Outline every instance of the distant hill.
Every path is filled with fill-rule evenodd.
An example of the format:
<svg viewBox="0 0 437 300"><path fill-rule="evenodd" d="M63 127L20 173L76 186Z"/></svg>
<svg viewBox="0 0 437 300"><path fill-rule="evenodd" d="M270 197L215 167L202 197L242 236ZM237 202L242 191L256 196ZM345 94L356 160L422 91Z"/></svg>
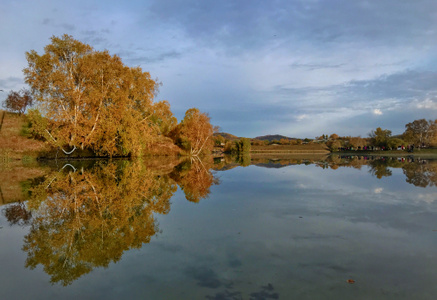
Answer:
<svg viewBox="0 0 437 300"><path fill-rule="evenodd" d="M228 140L235 140L240 139L240 138L236 136L229 133L219 132L221 133L214 133L214 136L218 136L219 135Z"/></svg>
<svg viewBox="0 0 437 300"><path fill-rule="evenodd" d="M282 139L295 140L297 140L297 138L293 138L281 135L263 135L265 136L260 136L253 138L259 140L264 141L266 140L272 142L270 141L276 140L278 141ZM237 140L241 138L229 133L221 132L219 133L214 133L214 136L218 136L219 135L228 140Z"/></svg>
<svg viewBox="0 0 437 300"><path fill-rule="evenodd" d="M254 139L261 140L266 140L271 141L276 140L278 141L282 139L295 140L297 139L295 138L291 138L286 136L280 135L266 135L262 136L259 136Z"/></svg>

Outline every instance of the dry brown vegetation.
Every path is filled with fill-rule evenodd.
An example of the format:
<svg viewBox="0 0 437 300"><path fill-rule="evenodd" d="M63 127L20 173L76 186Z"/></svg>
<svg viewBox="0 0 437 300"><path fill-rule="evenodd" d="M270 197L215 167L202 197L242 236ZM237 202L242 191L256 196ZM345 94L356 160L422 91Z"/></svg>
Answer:
<svg viewBox="0 0 437 300"><path fill-rule="evenodd" d="M11 159L21 159L24 155L35 156L39 152L48 150L48 146L44 142L28 138L24 128L27 124L25 116L3 111L0 111L0 120L2 119L2 115L4 114L3 123L0 132L0 160L3 161Z"/></svg>
<svg viewBox="0 0 437 300"><path fill-rule="evenodd" d="M311 144L297 145L262 145L264 146L256 145L251 146L251 153L294 153L298 154L309 153L328 153L329 151L325 144L309 143Z"/></svg>
<svg viewBox="0 0 437 300"><path fill-rule="evenodd" d="M39 151L43 151L47 149L47 145L43 142L27 138L23 132L23 128L26 124L25 117L14 113L0 111L0 121L3 119L0 131L0 205L13 202L26 200L23 192L22 183L28 180L44 175L45 171L41 169L28 164L24 165L22 161L27 156L35 157Z"/></svg>
<svg viewBox="0 0 437 300"><path fill-rule="evenodd" d="M303 161L309 161L313 162L327 159L328 155L324 153L311 153L307 154L303 153L252 153L251 156L251 160L253 164L259 163L263 163L267 161L279 161L283 164L294 164L297 162L299 163Z"/></svg>

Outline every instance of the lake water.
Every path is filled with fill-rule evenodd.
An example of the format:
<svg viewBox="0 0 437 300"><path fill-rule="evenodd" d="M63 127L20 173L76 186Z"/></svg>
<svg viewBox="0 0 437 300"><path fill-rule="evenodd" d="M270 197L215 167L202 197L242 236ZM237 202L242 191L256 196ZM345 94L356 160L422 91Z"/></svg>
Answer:
<svg viewBox="0 0 437 300"><path fill-rule="evenodd" d="M239 159L239 164L230 159L211 161L136 161L51 163L43 166L44 175L20 183L26 201L9 203L0 207L0 299L437 299L437 161L344 157L327 158ZM0 172L15 172L11 169L3 168ZM3 192L7 188L0 182Z"/></svg>

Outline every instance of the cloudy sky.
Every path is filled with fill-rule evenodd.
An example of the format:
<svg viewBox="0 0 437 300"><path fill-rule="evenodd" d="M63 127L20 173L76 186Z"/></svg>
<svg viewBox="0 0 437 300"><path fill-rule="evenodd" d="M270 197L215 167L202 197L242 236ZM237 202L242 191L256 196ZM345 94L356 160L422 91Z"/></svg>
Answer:
<svg viewBox="0 0 437 300"><path fill-rule="evenodd" d="M376 126L392 130L393 134L403 133L406 123L422 118L437 119L437 1L433 0L234 0L198 0L98 1L0 0L0 90L0 100L4 100L10 90L17 90L24 87L22 69L27 66L25 52L33 49L41 54L53 35L60 36L65 33L100 50L107 49L112 54L118 54L128 66L139 66L163 83L156 100L168 100L179 121L188 108L196 107L209 114L214 125L219 125L223 131L240 136L253 137L266 134L281 134L293 137L314 137L322 134L357 135L364 137Z"/></svg>

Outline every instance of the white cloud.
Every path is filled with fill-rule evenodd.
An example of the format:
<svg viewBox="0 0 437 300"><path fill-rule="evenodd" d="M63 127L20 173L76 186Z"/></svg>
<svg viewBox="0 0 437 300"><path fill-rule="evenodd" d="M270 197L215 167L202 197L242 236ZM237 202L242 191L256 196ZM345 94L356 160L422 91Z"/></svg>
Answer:
<svg viewBox="0 0 437 300"><path fill-rule="evenodd" d="M434 101L430 99L427 99L416 103L416 107L419 109L426 109L437 110L437 102Z"/></svg>
<svg viewBox="0 0 437 300"><path fill-rule="evenodd" d="M303 114L296 116L296 121L298 121L298 122L308 118L308 115L306 114Z"/></svg>
<svg viewBox="0 0 437 300"><path fill-rule="evenodd" d="M381 115L384 113L379 109L374 109L373 112L374 115Z"/></svg>

